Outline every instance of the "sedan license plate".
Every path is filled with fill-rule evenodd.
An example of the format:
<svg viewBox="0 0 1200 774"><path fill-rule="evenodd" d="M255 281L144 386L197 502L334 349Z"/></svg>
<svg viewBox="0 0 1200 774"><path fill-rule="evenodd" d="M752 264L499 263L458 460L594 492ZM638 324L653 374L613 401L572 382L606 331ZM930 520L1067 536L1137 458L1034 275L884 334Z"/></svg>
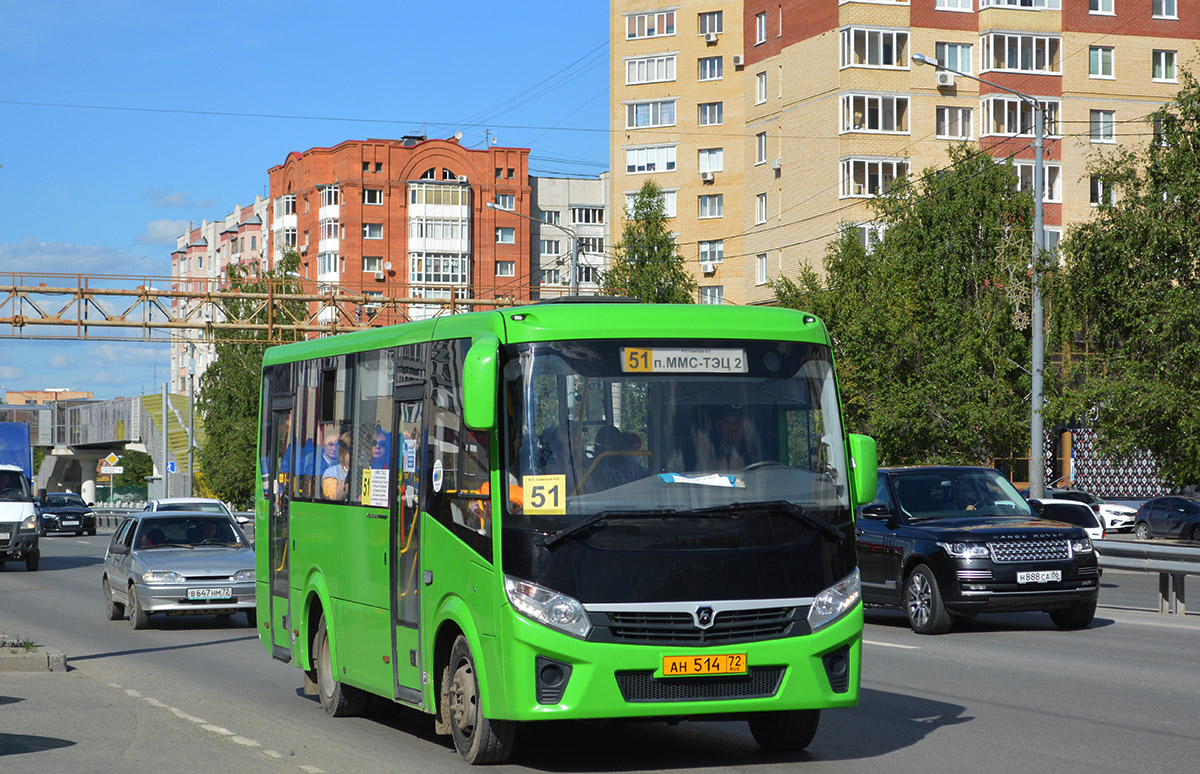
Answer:
<svg viewBox="0 0 1200 774"><path fill-rule="evenodd" d="M1017 580L1018 584L1042 583L1056 582L1061 581L1061 571L1056 570L1050 571L1041 571L1017 572Z"/></svg>
<svg viewBox="0 0 1200 774"><path fill-rule="evenodd" d="M0 532L0 540L6 540L10 539L11 535L9 532Z"/></svg>
<svg viewBox="0 0 1200 774"><path fill-rule="evenodd" d="M62 522L63 526L78 526L79 522L76 520L68 520Z"/></svg>
<svg viewBox="0 0 1200 774"><path fill-rule="evenodd" d="M745 653L737 654L718 654L699 656L664 656L663 661L663 677L705 675L740 674L747 672L747 662Z"/></svg>
<svg viewBox="0 0 1200 774"><path fill-rule="evenodd" d="M226 588L189 588L187 591L187 598L191 600L222 600L232 598L232 588L224 587Z"/></svg>

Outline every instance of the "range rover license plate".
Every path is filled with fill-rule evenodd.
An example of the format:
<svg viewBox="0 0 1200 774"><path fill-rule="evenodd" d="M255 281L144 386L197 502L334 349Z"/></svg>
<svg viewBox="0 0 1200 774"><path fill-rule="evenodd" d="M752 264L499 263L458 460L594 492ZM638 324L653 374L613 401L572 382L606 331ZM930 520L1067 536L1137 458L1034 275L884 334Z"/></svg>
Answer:
<svg viewBox="0 0 1200 774"><path fill-rule="evenodd" d="M232 598L232 588L224 587L226 588L189 588L187 592L187 598L193 600L222 600Z"/></svg>
<svg viewBox="0 0 1200 774"><path fill-rule="evenodd" d="M1061 581L1061 570L1053 570L1051 571L1041 571L1017 572L1017 580L1018 584L1042 583L1055 582Z"/></svg>
<svg viewBox="0 0 1200 774"><path fill-rule="evenodd" d="M745 653L738 654L715 654L700 656L664 656L663 661L663 677L728 674L744 674L747 670L747 662Z"/></svg>

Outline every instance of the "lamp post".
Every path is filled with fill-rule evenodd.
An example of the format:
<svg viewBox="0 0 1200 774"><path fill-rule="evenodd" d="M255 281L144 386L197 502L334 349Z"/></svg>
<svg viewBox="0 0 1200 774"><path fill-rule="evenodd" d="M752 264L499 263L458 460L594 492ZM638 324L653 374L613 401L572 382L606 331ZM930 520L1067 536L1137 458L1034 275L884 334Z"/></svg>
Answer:
<svg viewBox="0 0 1200 774"><path fill-rule="evenodd" d="M490 209L501 212L505 212L541 225L548 225L556 228L567 234L571 239L569 295L578 296L578 268L580 248L579 239L575 232L556 223L549 223L512 210L497 207L494 202L486 202L485 206Z"/></svg>
<svg viewBox="0 0 1200 774"><path fill-rule="evenodd" d="M1029 474L1029 489L1031 499L1044 496L1045 476L1044 453L1044 430L1041 409L1044 397L1044 352L1043 307L1039 287L1039 277L1044 239L1043 206L1044 186L1043 144L1044 136L1044 108L1040 102L1027 94L939 64L937 60L915 52L911 58L914 63L935 67L1015 95L1033 110L1035 135L1033 247L1031 269L1031 344L1032 356L1031 379L1031 416Z"/></svg>

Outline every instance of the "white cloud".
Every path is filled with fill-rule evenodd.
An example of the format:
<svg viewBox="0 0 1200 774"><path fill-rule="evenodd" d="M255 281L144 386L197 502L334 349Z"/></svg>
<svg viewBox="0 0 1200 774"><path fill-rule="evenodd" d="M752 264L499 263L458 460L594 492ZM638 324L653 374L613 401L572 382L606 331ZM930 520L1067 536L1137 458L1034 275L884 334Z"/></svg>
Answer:
<svg viewBox="0 0 1200 774"><path fill-rule="evenodd" d="M61 242L39 242L31 235L27 235L20 242L0 244L0 265L4 270L28 275L42 272L96 274L135 274L165 276L170 274L169 253L174 247L174 236L170 241L170 247L162 249L158 254L136 256L124 250L92 245L83 245ZM47 284L62 285L61 279ZM33 281L33 277L25 277L25 281Z"/></svg>
<svg viewBox="0 0 1200 774"><path fill-rule="evenodd" d="M25 378L26 374L24 370L20 368L11 366L0 366L0 379L9 380L21 380Z"/></svg>
<svg viewBox="0 0 1200 774"><path fill-rule="evenodd" d="M157 219L147 222L145 231L137 237L137 241L144 244L151 243L160 243L169 245L174 250L176 239L187 231L190 222L185 220L163 219ZM170 250L164 250L165 254L169 255Z"/></svg>
<svg viewBox="0 0 1200 774"><path fill-rule="evenodd" d="M146 190L146 196L153 206L163 208L176 208L207 209L215 206L215 200L210 198L198 202L194 200L190 194L183 192L170 192L158 189Z"/></svg>
<svg viewBox="0 0 1200 774"><path fill-rule="evenodd" d="M51 368L62 369L73 368L77 366L77 360L62 354L55 354L50 357L47 363Z"/></svg>

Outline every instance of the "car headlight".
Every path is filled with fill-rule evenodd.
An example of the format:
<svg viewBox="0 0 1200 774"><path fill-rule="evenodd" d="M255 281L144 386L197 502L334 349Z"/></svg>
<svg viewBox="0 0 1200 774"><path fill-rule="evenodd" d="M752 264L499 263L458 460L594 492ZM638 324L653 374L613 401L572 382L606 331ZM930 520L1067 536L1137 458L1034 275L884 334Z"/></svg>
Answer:
<svg viewBox="0 0 1200 774"><path fill-rule="evenodd" d="M937 544L951 556L958 558L990 558L990 550L986 544L960 542L950 543L938 542Z"/></svg>
<svg viewBox="0 0 1200 774"><path fill-rule="evenodd" d="M36 531L38 527L38 519L36 515L33 515L26 518L21 522L20 529L30 531Z"/></svg>
<svg viewBox="0 0 1200 774"><path fill-rule="evenodd" d="M95 518L96 514L93 512L88 512L83 514L83 518Z"/></svg>
<svg viewBox="0 0 1200 774"><path fill-rule="evenodd" d="M148 571L142 574L142 581L148 584L160 584L183 583L183 577L176 572L172 571Z"/></svg>
<svg viewBox="0 0 1200 774"><path fill-rule="evenodd" d="M856 569L838 583L822 591L816 595L808 613L807 618L811 631L815 632L835 621L857 604L861 597L860 571Z"/></svg>
<svg viewBox="0 0 1200 774"><path fill-rule="evenodd" d="M234 582L246 583L255 582L256 578L255 570L251 569L246 570L239 570L233 577Z"/></svg>
<svg viewBox="0 0 1200 774"><path fill-rule="evenodd" d="M590 631L591 626L586 612L580 602L573 598L530 582L514 578L506 575L504 579L506 595L513 607L526 616L542 624L562 631L580 638L585 638Z"/></svg>
<svg viewBox="0 0 1200 774"><path fill-rule="evenodd" d="M1073 554L1078 555L1091 553L1095 550L1090 538L1086 537L1071 539L1071 547Z"/></svg>

